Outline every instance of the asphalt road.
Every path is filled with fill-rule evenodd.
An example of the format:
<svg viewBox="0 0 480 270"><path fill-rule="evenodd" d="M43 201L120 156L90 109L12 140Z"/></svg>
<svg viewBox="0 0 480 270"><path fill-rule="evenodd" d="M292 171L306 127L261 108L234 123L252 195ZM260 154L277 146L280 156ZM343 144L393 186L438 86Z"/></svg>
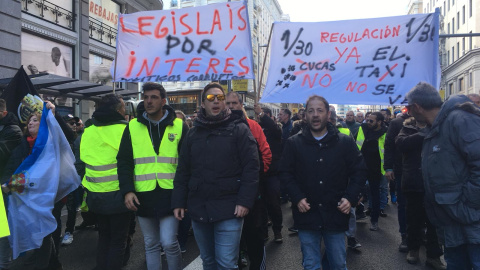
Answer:
<svg viewBox="0 0 480 270"><path fill-rule="evenodd" d="M388 205L385 211L389 215L384 218L380 217L379 224L380 229L376 232L369 231L369 220L365 219L357 222L357 238L363 246L357 250L347 250L347 267L351 270L359 269L363 270L404 269L430 269L425 264L425 250L422 246L420 254L420 263L416 265L411 265L406 262L406 254L398 252L398 246L400 242L400 236L398 232L397 213L396 205ZM287 230L293 223L290 210L288 205L283 205L284 221L284 227L283 231L284 241L280 244L270 241L266 242L267 264L267 269L285 269L290 270L302 269L301 262L302 258L299 241L296 234L290 234ZM89 270L94 268L96 252L97 232L92 230L74 232L74 240L71 245L62 247L60 253L60 259L65 270ZM141 270L146 269L143 238L140 228L137 223L137 231L134 237L134 244L130 261L124 269L129 270ZM187 252L183 254L184 268L189 270L202 269L198 250L193 236L188 239ZM164 257L163 262L163 269L168 269ZM81 218L78 214L77 225L81 223ZM270 235L272 238L274 233L270 231Z"/></svg>

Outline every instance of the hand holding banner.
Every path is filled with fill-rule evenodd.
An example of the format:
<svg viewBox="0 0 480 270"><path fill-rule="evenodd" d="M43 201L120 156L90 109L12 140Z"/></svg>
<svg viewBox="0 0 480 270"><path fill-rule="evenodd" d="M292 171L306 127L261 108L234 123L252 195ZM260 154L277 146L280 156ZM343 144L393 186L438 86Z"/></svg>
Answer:
<svg viewBox="0 0 480 270"><path fill-rule="evenodd" d="M120 15L117 40L117 56L116 73L113 66L111 71L114 81L141 82L152 81L196 81L250 79L254 78L252 66L252 52L247 9L244 2L229 2L184 9L149 11Z"/></svg>
<svg viewBox="0 0 480 270"><path fill-rule="evenodd" d="M273 102L294 102L301 103L314 94L323 96L331 103L344 104L389 105L405 103L405 94L420 81L428 82L438 88L439 82L438 28L439 12L432 14L423 14L360 20L311 23L275 23L272 38L272 54L267 82L261 101L262 103Z"/></svg>

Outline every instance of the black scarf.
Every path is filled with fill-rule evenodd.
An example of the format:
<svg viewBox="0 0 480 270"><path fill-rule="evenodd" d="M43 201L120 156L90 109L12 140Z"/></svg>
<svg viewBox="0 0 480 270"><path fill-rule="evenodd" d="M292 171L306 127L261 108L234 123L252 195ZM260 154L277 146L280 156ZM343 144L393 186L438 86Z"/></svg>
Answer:
<svg viewBox="0 0 480 270"><path fill-rule="evenodd" d="M196 119L195 117L195 122L197 122L203 125L212 127L219 126L226 122L230 120L232 114L230 109L228 108L227 108L219 113L218 115L214 116L207 116L204 108L201 108L200 112L198 113Z"/></svg>

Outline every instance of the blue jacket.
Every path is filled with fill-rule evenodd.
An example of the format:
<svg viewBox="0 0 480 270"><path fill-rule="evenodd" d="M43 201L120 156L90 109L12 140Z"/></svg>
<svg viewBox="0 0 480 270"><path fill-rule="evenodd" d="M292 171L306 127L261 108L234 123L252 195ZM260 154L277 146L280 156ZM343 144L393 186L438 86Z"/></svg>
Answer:
<svg viewBox="0 0 480 270"><path fill-rule="evenodd" d="M466 96L459 95L452 97L444 103L432 126L426 130L426 134L422 150L422 169L425 187L425 207L431 223L444 229L445 235L445 246L453 247L468 243L473 244L480 244L480 109L474 105Z"/></svg>

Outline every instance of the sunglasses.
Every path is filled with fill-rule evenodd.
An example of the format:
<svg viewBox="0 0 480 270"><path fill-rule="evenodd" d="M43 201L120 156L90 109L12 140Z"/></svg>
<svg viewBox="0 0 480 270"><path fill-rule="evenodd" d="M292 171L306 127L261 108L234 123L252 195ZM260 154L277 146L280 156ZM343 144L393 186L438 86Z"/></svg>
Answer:
<svg viewBox="0 0 480 270"><path fill-rule="evenodd" d="M68 124L72 126L79 126L82 124L78 123L74 123L70 122Z"/></svg>
<svg viewBox="0 0 480 270"><path fill-rule="evenodd" d="M213 102L216 97L218 101L224 101L225 99L225 95L223 94L215 94L217 95L212 94L208 94L207 96L206 94L206 100L211 101L209 102Z"/></svg>
<svg viewBox="0 0 480 270"><path fill-rule="evenodd" d="M376 121L372 120L367 120L368 123L374 123Z"/></svg>

